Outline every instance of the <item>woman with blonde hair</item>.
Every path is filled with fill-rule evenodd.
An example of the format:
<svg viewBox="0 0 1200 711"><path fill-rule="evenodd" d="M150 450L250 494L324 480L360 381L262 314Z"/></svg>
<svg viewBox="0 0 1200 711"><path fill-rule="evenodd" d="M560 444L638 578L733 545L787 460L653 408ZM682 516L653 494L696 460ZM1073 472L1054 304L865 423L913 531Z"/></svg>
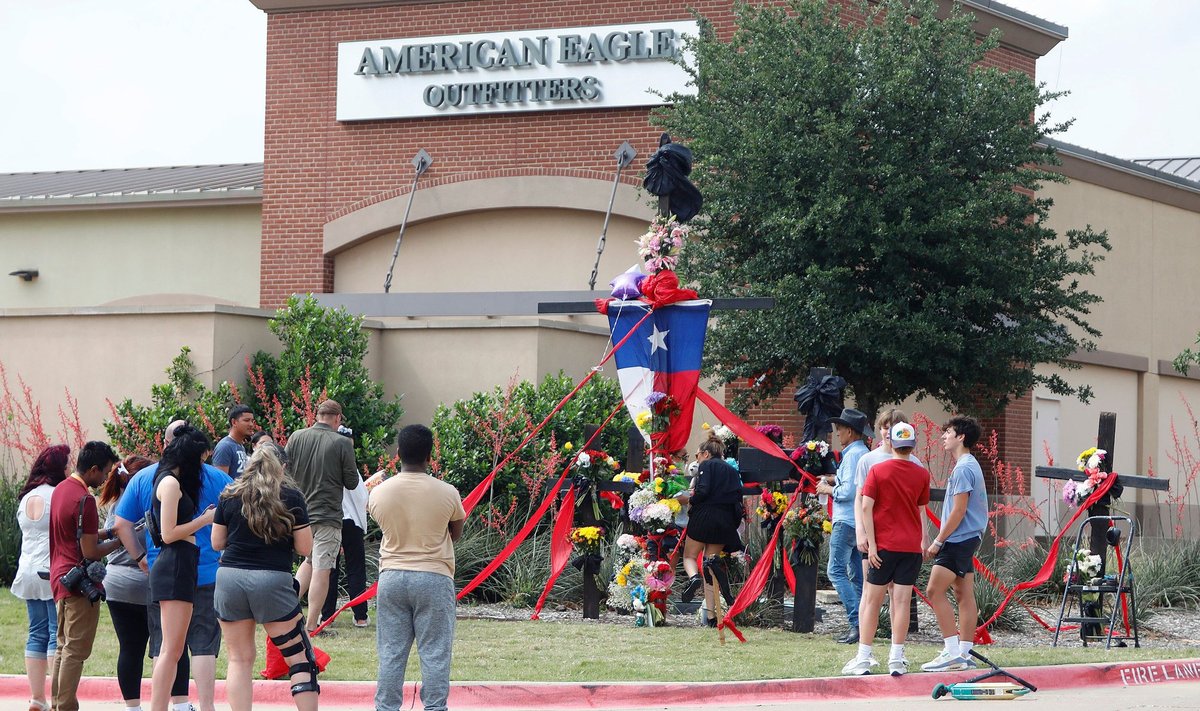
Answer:
<svg viewBox="0 0 1200 711"><path fill-rule="evenodd" d="M215 516L211 539L214 550L223 551L216 579L214 606L228 650L227 697L232 711L252 709L252 671L256 657L256 624L261 624L288 664L292 682L291 691L298 710L307 711L318 708L317 664L293 583L292 568L293 554L311 555L312 541L304 495L286 474L274 447L264 447L254 452L241 475L222 494Z"/></svg>

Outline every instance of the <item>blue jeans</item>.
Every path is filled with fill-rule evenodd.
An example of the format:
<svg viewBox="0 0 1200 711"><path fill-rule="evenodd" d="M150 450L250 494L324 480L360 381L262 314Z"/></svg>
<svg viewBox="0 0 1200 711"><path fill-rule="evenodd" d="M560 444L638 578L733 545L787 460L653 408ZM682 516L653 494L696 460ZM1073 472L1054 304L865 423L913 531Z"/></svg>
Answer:
<svg viewBox="0 0 1200 711"><path fill-rule="evenodd" d="M828 576L844 606L851 629L858 630L858 610L863 588L862 557L856 546L855 525L844 522L835 522L829 541L830 547L827 570Z"/></svg>
<svg viewBox="0 0 1200 711"><path fill-rule="evenodd" d="M377 641L379 668L375 706L377 711L399 711L403 704L403 688L407 663L412 644L416 641L421 673L421 697L425 711L446 711L450 686L451 653L455 626L456 594L453 579L448 576L430 572L385 569L379 573L377 600Z"/></svg>
<svg viewBox="0 0 1200 711"><path fill-rule="evenodd" d="M57 647L57 619L55 601L51 600L27 600L27 611L29 622L29 628L25 654L26 658L45 659L55 655Z"/></svg>

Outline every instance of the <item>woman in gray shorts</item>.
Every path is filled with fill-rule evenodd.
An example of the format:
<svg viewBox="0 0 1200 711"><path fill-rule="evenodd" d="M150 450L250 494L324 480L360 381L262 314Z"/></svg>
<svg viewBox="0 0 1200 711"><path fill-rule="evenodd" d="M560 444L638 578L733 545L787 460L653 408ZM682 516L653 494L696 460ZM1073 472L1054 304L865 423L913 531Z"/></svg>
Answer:
<svg viewBox="0 0 1200 711"><path fill-rule="evenodd" d="M284 468L273 447L265 447L253 453L241 476L224 490L215 513L211 539L214 550L223 551L215 585L214 605L229 655L226 689L232 711L250 710L252 706L252 670L256 659L255 626L261 623L288 663L292 684L291 691L298 710L307 711L318 708L317 668L312 646L305 631L292 574L293 552L305 556L311 554L312 540L305 500L293 481L285 476Z"/></svg>

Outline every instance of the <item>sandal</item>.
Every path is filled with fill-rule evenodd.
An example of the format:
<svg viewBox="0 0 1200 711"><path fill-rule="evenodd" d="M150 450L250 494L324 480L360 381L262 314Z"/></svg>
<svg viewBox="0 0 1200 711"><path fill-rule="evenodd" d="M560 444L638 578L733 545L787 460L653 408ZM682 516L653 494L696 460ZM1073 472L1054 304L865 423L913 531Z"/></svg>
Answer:
<svg viewBox="0 0 1200 711"><path fill-rule="evenodd" d="M29 705L29 711L50 711L51 707L46 701L30 700Z"/></svg>

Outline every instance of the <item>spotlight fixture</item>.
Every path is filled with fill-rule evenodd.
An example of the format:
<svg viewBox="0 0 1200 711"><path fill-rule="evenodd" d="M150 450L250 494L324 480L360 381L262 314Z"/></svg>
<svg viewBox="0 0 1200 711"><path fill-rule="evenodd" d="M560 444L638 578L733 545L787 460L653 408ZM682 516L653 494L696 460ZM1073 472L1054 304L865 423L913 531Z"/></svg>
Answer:
<svg viewBox="0 0 1200 711"><path fill-rule="evenodd" d="M38 269L20 269L9 273L10 276L16 276L24 281L29 282L38 277L39 273Z"/></svg>

